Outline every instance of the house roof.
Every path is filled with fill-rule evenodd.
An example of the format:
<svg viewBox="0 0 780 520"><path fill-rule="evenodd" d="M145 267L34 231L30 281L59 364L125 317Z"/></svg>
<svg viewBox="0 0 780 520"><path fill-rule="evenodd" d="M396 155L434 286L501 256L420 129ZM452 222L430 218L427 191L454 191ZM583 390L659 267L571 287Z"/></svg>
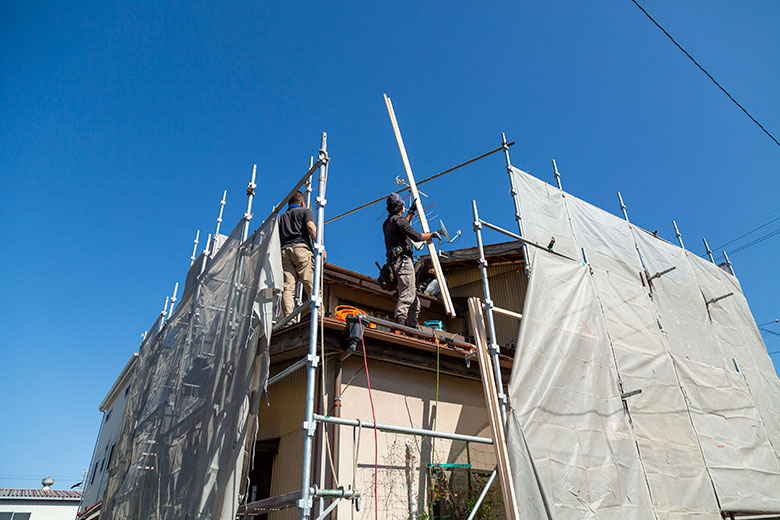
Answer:
<svg viewBox="0 0 780 520"><path fill-rule="evenodd" d="M81 497L81 490L58 490L52 489L46 490L42 489L24 489L0 488L0 499L20 499L49 500L72 501L78 501Z"/></svg>

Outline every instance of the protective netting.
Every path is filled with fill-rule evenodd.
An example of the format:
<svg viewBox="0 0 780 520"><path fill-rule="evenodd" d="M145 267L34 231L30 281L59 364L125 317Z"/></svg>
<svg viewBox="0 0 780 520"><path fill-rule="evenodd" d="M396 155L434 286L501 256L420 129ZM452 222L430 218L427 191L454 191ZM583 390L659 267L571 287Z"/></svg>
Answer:
<svg viewBox="0 0 780 520"><path fill-rule="evenodd" d="M780 513L780 467L777 454L780 447L780 384L737 280L722 269L623 220L514 169L513 182L518 186L522 220L527 237L544 245L555 235L555 250L587 264L535 250L510 389L511 412L508 444L518 443L523 431L557 518L721 518L720 512ZM513 473L528 470L513 463Z"/></svg>
<svg viewBox="0 0 780 520"><path fill-rule="evenodd" d="M102 513L107 519L234 519L238 503L246 441L257 413L259 390L265 384L268 370L268 350L273 311L273 292L281 286L281 264L275 218L271 219L242 244L243 220L225 240L214 257L205 259L205 269L187 289L174 313L161 330L157 320L142 345L118 438L116 462L111 468Z"/></svg>

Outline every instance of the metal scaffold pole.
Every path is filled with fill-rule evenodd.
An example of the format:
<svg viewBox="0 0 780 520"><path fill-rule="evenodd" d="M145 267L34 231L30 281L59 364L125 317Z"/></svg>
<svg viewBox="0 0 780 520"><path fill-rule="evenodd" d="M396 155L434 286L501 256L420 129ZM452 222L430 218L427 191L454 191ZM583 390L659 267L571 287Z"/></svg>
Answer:
<svg viewBox="0 0 780 520"><path fill-rule="evenodd" d="M677 238L681 248L685 249L684 243L682 237L675 220L672 220L675 232Z"/></svg>
<svg viewBox="0 0 780 520"><path fill-rule="evenodd" d="M706 251L707 256L708 254L709 259L713 264L715 263L714 258L711 251L706 239L707 238L702 238Z"/></svg>
<svg viewBox="0 0 780 520"><path fill-rule="evenodd" d="M512 166L509 154L509 144L506 139L505 133L502 132L502 149L503 147L506 163L507 173L510 180L510 191L513 201L515 213L515 219L517 223L518 232L521 237L525 237L522 220L519 197L519 192L514 179ZM524 264L526 275L530 278L530 261L528 255L528 250L526 244L522 243L521 245L524 258Z"/></svg>
<svg viewBox="0 0 780 520"><path fill-rule="evenodd" d="M493 309L493 302L491 298L490 291L487 267L481 231L482 225L478 214L477 203L472 199L473 225L476 237L479 254L479 260L484 296L484 305L486 310L489 339L489 352L493 360L494 369L497 389L497 396L500 401L501 418L503 427L506 428L507 421L506 412L506 406L507 400L503 388L502 376L499 361L499 356L500 348L496 340L496 333Z"/></svg>
<svg viewBox="0 0 780 520"><path fill-rule="evenodd" d="M311 208L312 178L310 175L305 184L306 208ZM296 285L295 298L295 306L298 307L303 301L303 285L301 281L298 281ZM309 170L311 170L314 164L314 160L313 155L310 159ZM300 321L300 316L296 318L296 321Z"/></svg>
<svg viewBox="0 0 780 520"><path fill-rule="evenodd" d="M303 454L301 496L298 502L299 520L305 520L310 517L313 498L310 491L311 481L313 443L316 428L314 417L316 374L319 359L317 355L317 347L319 316L322 300L322 296L320 292L320 282L323 270L324 236L324 210L327 203L325 199L329 158L327 154L327 135L323 131L319 153L319 175L318 194L316 199L317 213L317 226L316 239L314 247L314 280L310 302L310 318L309 351L307 359L307 378L305 412L305 419L303 423Z"/></svg>
<svg viewBox="0 0 780 520"><path fill-rule="evenodd" d="M191 262L190 266L192 266L194 263L197 257L196 256L197 248L199 241L199 236L200 230L197 230L196 235L194 242L193 249L191 257Z"/></svg>

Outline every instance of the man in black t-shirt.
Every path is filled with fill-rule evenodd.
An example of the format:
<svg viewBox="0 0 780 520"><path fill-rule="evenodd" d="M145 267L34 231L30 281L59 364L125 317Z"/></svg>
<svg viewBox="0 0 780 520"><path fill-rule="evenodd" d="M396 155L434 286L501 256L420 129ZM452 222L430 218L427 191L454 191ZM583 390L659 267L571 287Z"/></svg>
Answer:
<svg viewBox="0 0 780 520"><path fill-rule="evenodd" d="M288 205L288 209L280 216L278 222L284 278L284 287L282 295L282 308L285 316L291 313L295 307L295 288L298 281L302 281L305 298L309 298L311 294L313 285L314 260L311 246L316 239L316 226L314 214L311 209L307 208L303 193L298 191L292 197Z"/></svg>
<svg viewBox="0 0 780 520"><path fill-rule="evenodd" d="M398 300L395 311L394 318L397 323L411 327L417 327L417 322L420 310L420 306L417 294L414 265L412 259L413 246L408 241L422 242L439 237L438 233L419 233L410 225L414 215L411 211L404 217L404 201L398 194L392 193L386 200L388 217L383 224L383 229L387 254L387 261L392 267L397 277Z"/></svg>

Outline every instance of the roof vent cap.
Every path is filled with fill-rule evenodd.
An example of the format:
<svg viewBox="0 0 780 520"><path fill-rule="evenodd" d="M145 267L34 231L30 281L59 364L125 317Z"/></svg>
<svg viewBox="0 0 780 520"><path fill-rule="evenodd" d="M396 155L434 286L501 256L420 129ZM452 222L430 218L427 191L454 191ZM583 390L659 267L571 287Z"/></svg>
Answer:
<svg viewBox="0 0 780 520"><path fill-rule="evenodd" d="M44 490L48 491L54 483L55 482L53 478L51 477L47 477L42 480L43 490Z"/></svg>

